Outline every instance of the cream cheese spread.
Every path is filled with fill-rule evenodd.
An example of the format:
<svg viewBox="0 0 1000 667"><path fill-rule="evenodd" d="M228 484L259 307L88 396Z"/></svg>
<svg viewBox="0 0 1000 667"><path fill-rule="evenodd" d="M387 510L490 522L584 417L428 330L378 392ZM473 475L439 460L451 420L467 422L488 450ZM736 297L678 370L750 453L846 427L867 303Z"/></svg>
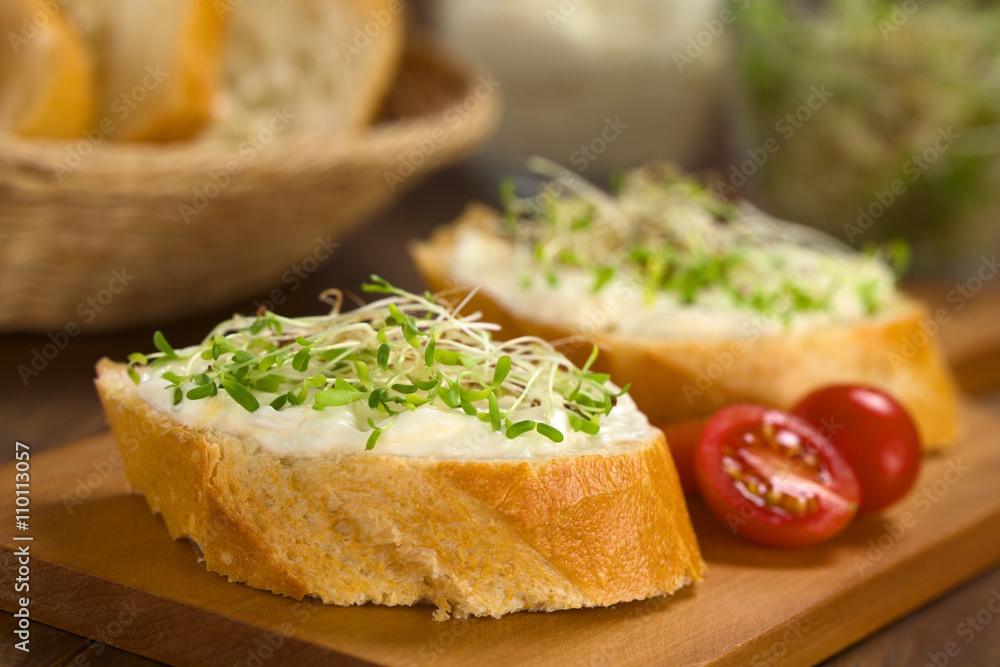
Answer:
<svg viewBox="0 0 1000 667"><path fill-rule="evenodd" d="M564 433L564 440L558 444L537 432L529 432L512 439L492 430L490 425L460 411L429 404L401 413L391 428L387 428L369 454L454 459L517 459L608 452L617 443L640 441L652 437L654 431L627 393L619 398L608 416L601 418L601 430L593 435L572 431L566 412L556 409L547 417L540 408L527 407L516 409L510 420L532 419L548 423ZM168 381L158 376L170 366L164 365L142 375L138 390L139 396L153 408L192 428L209 429L254 441L279 458L316 458L330 455L365 453L365 445L370 431L366 419L373 414L363 402L316 411L310 405L288 406L276 411L266 403L273 395L256 393L262 405L253 412L247 412L223 392L213 397L172 404L173 391ZM196 385L183 386L185 391Z"/></svg>
<svg viewBox="0 0 1000 667"><path fill-rule="evenodd" d="M523 318L552 324L581 335L604 333L635 337L702 339L728 339L789 331L807 331L872 319L853 284L865 279L865 272L879 278L879 268L858 263L851 272L836 260L817 253L788 259L801 265L784 267L781 278L799 271L811 281L828 281L831 298L823 310L796 310L790 300L779 300L771 307L760 311L734 302L724 287L713 287L700 292L697 304L681 303L678 293L661 290L650 294L629 267L622 265L599 291L593 291L594 273L574 265L554 268L556 281L549 281L528 247L522 247L485 229L469 226L458 229L451 268L452 276L457 283L477 287L513 314ZM878 280L880 313L890 314L894 310L891 281ZM767 279L769 272L763 269L758 272ZM780 272L770 272L777 279Z"/></svg>

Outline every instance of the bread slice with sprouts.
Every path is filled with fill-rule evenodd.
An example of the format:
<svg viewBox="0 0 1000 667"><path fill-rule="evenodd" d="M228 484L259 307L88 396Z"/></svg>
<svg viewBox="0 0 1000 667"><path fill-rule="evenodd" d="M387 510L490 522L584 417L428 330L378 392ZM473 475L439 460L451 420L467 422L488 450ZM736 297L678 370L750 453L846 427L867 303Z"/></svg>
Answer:
<svg viewBox="0 0 1000 667"><path fill-rule="evenodd" d="M912 414L926 448L939 449L957 442L959 431L957 392L938 342L926 331L933 318L924 306L899 291L888 259L900 257L899 246L884 255L859 253L820 232L769 217L745 203L730 203L669 165L652 165L627 173L617 195L609 195L567 171L541 164L555 179L537 198L519 199L507 194L503 213L474 205L453 225L438 230L429 241L413 245L412 255L429 288L471 295L471 306L503 326L503 336L534 335L563 342L559 348L580 362L595 341L602 350L596 366L617 382L626 377L638 407L658 426L707 417L728 403L753 402L789 409L814 388L839 383L872 385L892 393Z"/></svg>
<svg viewBox="0 0 1000 667"><path fill-rule="evenodd" d="M380 301L343 313L337 293L330 315L291 319L269 312L222 322L200 345L176 350L157 332L155 354L132 354L127 364L99 361L96 384L108 421L119 442L129 482L163 518L172 538L189 537L202 548L209 569L252 586L297 598L312 595L332 604L437 605L436 618L501 615L522 610L553 610L604 605L668 594L700 578L704 568L676 473L661 432L651 426L628 395L586 364L579 369L544 341L526 336L498 343L491 336L496 327L427 296L416 296L377 280L366 289L384 294Z"/></svg>

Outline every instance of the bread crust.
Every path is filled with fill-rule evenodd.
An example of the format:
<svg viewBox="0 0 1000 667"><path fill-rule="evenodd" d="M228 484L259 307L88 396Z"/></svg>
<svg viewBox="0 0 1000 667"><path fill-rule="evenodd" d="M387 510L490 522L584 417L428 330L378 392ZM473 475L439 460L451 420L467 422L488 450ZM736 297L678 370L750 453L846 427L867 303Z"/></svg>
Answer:
<svg viewBox="0 0 1000 667"><path fill-rule="evenodd" d="M189 0L184 8L181 33L174 56L178 75L164 95L164 101L157 112L140 122L122 128L122 134L115 138L128 140L166 142L191 139L211 120L220 82L223 46L226 22L225 13L219 11L214 0Z"/></svg>
<svg viewBox="0 0 1000 667"><path fill-rule="evenodd" d="M753 340L727 339L706 340L641 338L602 333L586 335L584 344L578 332L509 312L482 288L472 295L466 311L482 311L484 319L502 325L501 338L532 334L552 341L571 340L559 348L579 364L591 353L591 342L598 344L601 351L594 368L608 373L617 384L631 383L630 394L652 423L663 426L683 420L707 417L724 405L751 401L789 410L810 391L826 385L843 383L871 385L889 392L907 408L916 423L924 447L933 452L956 444L960 435L957 391L939 343L923 329L932 318L923 304L904 296L895 312L862 324L835 326L808 332L784 332L762 335ZM472 205L454 224L438 229L428 241L411 243L410 252L420 273L431 292L450 292L460 299L469 294L470 286L456 284L450 272L458 229L468 225L495 229L496 212L480 205Z"/></svg>
<svg viewBox="0 0 1000 667"><path fill-rule="evenodd" d="M71 0L67 8L86 39L88 49L96 64L96 120L102 134L119 141L169 142L190 139L211 119L218 91L224 33L228 5L211 0L164 0L143 2L141 6L128 0Z"/></svg>
<svg viewBox="0 0 1000 667"><path fill-rule="evenodd" d="M84 41L72 23L67 20L62 7L54 3L47 4L36 0L7 0L0 9L0 27L10 42L0 58L0 80L4 84L0 96L0 122L3 128L24 136L67 138L76 137L93 126L95 111L94 88L94 63ZM29 37L24 34L27 26L36 31Z"/></svg>
<svg viewBox="0 0 1000 667"><path fill-rule="evenodd" d="M360 84L357 92L358 100L348 126L355 128L363 128L374 122L381 108L383 100L392 88L397 70L403 54L406 32L406 12L401 0L348 0L360 18L359 25L363 26L377 15L389 15L389 19L382 28L377 40L372 45L374 51L365 66L365 72L359 78Z"/></svg>
<svg viewBox="0 0 1000 667"><path fill-rule="evenodd" d="M96 385L110 426L118 440L130 484L163 519L172 538L189 537L202 548L208 568L237 581L299 599L309 594L329 603L406 605L431 601L439 607L435 617L495 616L521 610L551 610L605 605L670 593L702 576L704 568L677 476L661 433L654 428L648 441L621 444L613 452L521 460L449 460L369 454L333 455L317 459L280 459L253 442L182 425L141 400L123 365L104 360L98 363Z"/></svg>

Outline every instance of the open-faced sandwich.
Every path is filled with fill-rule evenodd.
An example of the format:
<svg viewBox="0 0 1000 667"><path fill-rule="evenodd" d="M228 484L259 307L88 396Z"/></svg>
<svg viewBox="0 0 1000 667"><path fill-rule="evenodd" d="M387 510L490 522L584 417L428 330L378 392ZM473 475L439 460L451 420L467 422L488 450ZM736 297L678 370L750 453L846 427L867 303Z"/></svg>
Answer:
<svg viewBox="0 0 1000 667"><path fill-rule="evenodd" d="M365 289L385 294L381 301L340 313L340 295L332 290L333 311L325 316L290 319L266 311L220 323L198 346L174 350L158 332L155 353L131 355L128 365L101 360L96 383L109 423L121 445L128 480L163 517L171 537L187 536L201 547L209 569L256 587L298 598L312 595L328 603L406 605L430 601L438 606L437 618L500 615L521 610L553 610L604 605L671 593L702 576L703 565L674 467L661 432L650 425L628 394L585 365L580 369L540 338L491 339L495 326L464 315L429 296L415 296L377 280Z"/></svg>
<svg viewBox="0 0 1000 667"><path fill-rule="evenodd" d="M727 404L757 403L788 410L813 389L834 384L859 384L883 389L896 397L914 417L924 447L932 451L956 442L959 426L956 389L932 330L934 321L924 306L898 290L889 252L859 253L816 231L768 217L747 204L727 202L669 165L652 165L626 174L615 195L606 194L565 169L537 198L519 199L507 193L502 213L478 205L411 251L430 289L470 295L470 308L503 325L501 336L536 335L555 342L574 359L586 358L592 341L602 350L595 367L618 382L627 377L635 402L654 424L669 429L681 421L705 418Z"/></svg>

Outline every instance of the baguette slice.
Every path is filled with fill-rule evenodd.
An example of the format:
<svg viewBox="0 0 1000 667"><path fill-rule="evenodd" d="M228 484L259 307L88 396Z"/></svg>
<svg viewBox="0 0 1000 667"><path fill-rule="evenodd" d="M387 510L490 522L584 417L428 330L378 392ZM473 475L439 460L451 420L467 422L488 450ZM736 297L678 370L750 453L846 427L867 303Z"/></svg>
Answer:
<svg viewBox="0 0 1000 667"><path fill-rule="evenodd" d="M56 137L61 138L74 137L92 127L94 112L94 66L86 45L74 26L68 21L57 3L37 0L7 0L0 4L0 33L5 36L7 44L0 51L0 128L25 136Z"/></svg>
<svg viewBox="0 0 1000 667"><path fill-rule="evenodd" d="M226 13L218 11L216 0L69 0L69 7L76 18L98 63L97 129L114 140L165 142L190 139L211 119L218 87Z"/></svg>
<svg viewBox="0 0 1000 667"><path fill-rule="evenodd" d="M402 52L405 29L404 3L400 0L242 0L231 8L231 25L225 47L223 85L219 120L205 131L204 138L245 139L268 127L278 109L293 119L281 128L282 133L333 133L360 129L372 122L387 91L391 87Z"/></svg>
<svg viewBox="0 0 1000 667"><path fill-rule="evenodd" d="M898 306L888 313L861 324L830 327L809 332L762 335L754 340L641 338L602 333L589 335L602 349L594 368L610 374L613 381L631 383L630 394L652 423L664 427L680 421L707 417L723 406L741 402L754 402L789 410L810 391L829 384L849 383L870 385L888 391L906 407L914 419L926 450L941 450L957 443L960 432L957 390L937 341L926 334L922 324L933 320L924 305L901 294ZM410 252L429 290L468 294L473 286L457 284L449 269L454 259L456 235L466 226L496 231L499 215L487 207L472 205L453 225L436 230L429 241L413 243ZM533 335L552 341L580 339L576 333L539 317L530 319L508 311L485 289L479 289L471 298L467 309L482 311L484 319L502 324L502 338ZM563 345L559 348L578 364L588 356L590 343Z"/></svg>
<svg viewBox="0 0 1000 667"><path fill-rule="evenodd" d="M250 440L185 426L144 402L123 366L104 359L97 366L97 387L109 425L118 439L130 483L163 518L172 538L189 537L202 548L209 569L241 582L299 599L309 594L327 603L405 605L429 601L439 606L434 618L492 616L523 610L552 610L605 605L670 593L701 576L704 568L676 474L661 432L650 427L648 439L626 442L610 451L552 458L453 460L368 454L336 455L315 459L279 458Z"/></svg>

